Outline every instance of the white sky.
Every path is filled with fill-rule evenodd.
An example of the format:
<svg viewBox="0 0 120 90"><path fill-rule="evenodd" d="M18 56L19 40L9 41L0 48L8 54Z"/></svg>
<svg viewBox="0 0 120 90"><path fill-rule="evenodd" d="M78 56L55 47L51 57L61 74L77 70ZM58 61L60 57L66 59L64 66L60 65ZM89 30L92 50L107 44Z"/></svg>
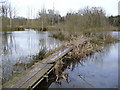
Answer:
<svg viewBox="0 0 120 90"><path fill-rule="evenodd" d="M82 8L86 7L87 6L91 6L89 7L94 6L99 7L99 6L104 8L106 12L107 15L118 15L118 3L120 0L9 0L7 1L11 2L12 6L15 7L16 7L17 11L17 16L19 16L28 17L28 13L30 17L30 12L27 11L30 11L30 8L34 8L32 9L32 13L36 13L35 14L31 16L36 16L37 12L43 7L44 4L45 6L45 8L48 9L53 9L53 2L54 4L55 10L58 10L61 15L66 15L67 12L71 10L75 10L74 11L79 9Z"/></svg>

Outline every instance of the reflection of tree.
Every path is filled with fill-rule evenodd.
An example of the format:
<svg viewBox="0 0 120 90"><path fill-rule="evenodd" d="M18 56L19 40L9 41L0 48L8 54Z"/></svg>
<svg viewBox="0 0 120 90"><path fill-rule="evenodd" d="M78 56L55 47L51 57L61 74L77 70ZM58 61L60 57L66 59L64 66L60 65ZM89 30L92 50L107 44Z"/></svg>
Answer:
<svg viewBox="0 0 120 90"><path fill-rule="evenodd" d="M3 41L2 39L3 49L3 51L4 55L9 54L7 53L12 54L12 52L14 49L17 54L16 47L16 43L15 38L12 34L12 33L9 34L5 32L4 33L2 36Z"/></svg>
<svg viewBox="0 0 120 90"><path fill-rule="evenodd" d="M2 41L3 51L4 55L7 49L8 45L7 33L5 31L4 34L2 36Z"/></svg>
<svg viewBox="0 0 120 90"><path fill-rule="evenodd" d="M7 60L3 60L2 63L2 74L3 78L4 78L2 82L3 82L3 83L7 81L11 78L12 74L12 69L13 69L12 65L12 61L9 59L5 59Z"/></svg>
<svg viewBox="0 0 120 90"><path fill-rule="evenodd" d="M2 55L3 53L2 61L2 65L3 63L2 68L2 73L4 77L4 81L3 81L4 83L6 79L7 81L12 75L12 70L13 68L12 67L12 63L14 62L11 61L11 57L8 58L8 55L12 54L10 55L14 54L12 53L14 49L16 52L16 45L15 38L12 34L12 33L3 32L2 37Z"/></svg>
<svg viewBox="0 0 120 90"><path fill-rule="evenodd" d="M38 40L40 41L39 46L40 46L40 50L42 50L46 48L46 41L44 39L40 39L42 40Z"/></svg>
<svg viewBox="0 0 120 90"><path fill-rule="evenodd" d="M29 52L29 56L31 53L31 43L32 45L31 40L31 32L29 30L28 33L29 37L28 35L28 40Z"/></svg>
<svg viewBox="0 0 120 90"><path fill-rule="evenodd" d="M20 67L17 68L13 66L17 61L18 63L18 60L25 62L29 62L30 61L34 59L29 60L29 58L27 58L27 55L30 54L30 57L32 53L33 55L37 53L38 52L35 52L34 48L38 50L39 50L38 53L42 50L44 49L46 50L49 46L53 46L50 48L53 49L56 44L59 44L56 42L57 40L50 37L48 37L48 35L49 33L44 32L32 33L35 31L30 30L29 32L24 30L22 34L20 30L18 34L18 31L12 32L2 32L2 52L3 56L2 60L3 60L4 67L3 71L5 78L10 78L9 75L11 76L13 70L14 74L18 69L18 72ZM24 47L25 49L22 52L22 50ZM29 54L28 51L31 52ZM26 35L25 36L25 37L22 36ZM25 45L27 46L22 46ZM20 46L20 50L19 48ZM27 51L25 50L29 50ZM18 55L17 53L18 51ZM24 52L28 52L26 53ZM39 41L38 40L39 38ZM39 46L38 44L39 43Z"/></svg>
<svg viewBox="0 0 120 90"><path fill-rule="evenodd" d="M82 69L78 69L80 68L80 66L86 65L83 63L87 63L85 62L90 60L90 62L96 62L98 65L99 63L102 64L103 62L103 60L104 56L108 56L106 55L111 51L109 50L113 50L111 48L116 46L116 44L108 44L110 45L106 46L106 48L105 48L100 52L96 52L92 55L85 58L83 58L79 60L74 60L69 57L70 56L66 56L63 58L63 62L66 64L63 64L62 71L66 70L67 66L69 66L71 70L74 70L75 69L75 72L74 71L70 73L74 73L76 74L76 72L78 75L80 78L80 79L84 80L85 83L92 87L94 87L94 83L92 86L92 83L88 82L90 81L86 79L88 78L84 78L86 77L86 73L85 76L83 72L84 72L83 70L82 73L80 70ZM49 83L49 85L47 85L49 87L53 81L54 83L55 81L55 76L51 76L50 79L53 78L52 81L48 82L47 84ZM43 86L47 83L45 83L40 86L44 85ZM60 67L59 69L61 70ZM76 71L78 71L78 74L77 72ZM77 66L78 63L78 67ZM81 72L80 74L79 71L80 72ZM73 74L71 74L73 75L75 74Z"/></svg>
<svg viewBox="0 0 120 90"><path fill-rule="evenodd" d="M96 63L97 64L101 64L102 65L103 64L104 56L108 56L107 55L110 51L113 46L116 47L114 45L116 44L107 44L104 49L98 52L96 52L92 55L81 59L79 60L75 60L71 58L64 58L64 61L66 65L64 66L68 67L66 66L71 66L71 71L73 71L78 63L79 64L82 66L84 66L84 63L88 60L89 60Z"/></svg>
<svg viewBox="0 0 120 90"><path fill-rule="evenodd" d="M80 64L78 63L82 64L80 60L75 60L70 58L68 59L69 58L64 58L63 61L65 62L64 69L65 70L67 66L71 67L71 71L73 71L76 65Z"/></svg>
<svg viewBox="0 0 120 90"><path fill-rule="evenodd" d="M88 59L85 60L89 60L96 63L97 64L101 64L102 65L103 64L104 56L107 56L110 51L113 45L114 46L116 44L108 44L103 47L106 47L102 50L98 52L96 52L92 55L86 58Z"/></svg>

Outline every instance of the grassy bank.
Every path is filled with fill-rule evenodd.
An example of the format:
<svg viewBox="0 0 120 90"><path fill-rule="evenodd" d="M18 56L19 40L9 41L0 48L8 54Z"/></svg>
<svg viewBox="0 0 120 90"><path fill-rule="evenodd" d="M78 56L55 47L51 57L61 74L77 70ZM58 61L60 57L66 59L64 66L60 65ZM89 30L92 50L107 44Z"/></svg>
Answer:
<svg viewBox="0 0 120 90"><path fill-rule="evenodd" d="M20 26L16 27L11 27L13 28L7 27L2 27L2 31L24 31L25 28L21 26L19 27Z"/></svg>
<svg viewBox="0 0 120 90"><path fill-rule="evenodd" d="M110 25L105 27L86 27L88 28L84 27L80 27L76 26L76 27L74 25L68 26L63 25L59 24L61 25L54 25L50 26L50 25L47 26L42 28L40 25L39 27L33 26L25 26L27 25L19 26L14 26L10 28L10 26L2 27L2 31L21 31L25 29L33 29L37 31L49 31L54 30L58 31L63 30L65 32L71 32L72 30L73 34L75 32L92 32L96 31L94 32L101 31L119 31L120 30L119 27L111 26ZM75 28L73 28L74 26Z"/></svg>

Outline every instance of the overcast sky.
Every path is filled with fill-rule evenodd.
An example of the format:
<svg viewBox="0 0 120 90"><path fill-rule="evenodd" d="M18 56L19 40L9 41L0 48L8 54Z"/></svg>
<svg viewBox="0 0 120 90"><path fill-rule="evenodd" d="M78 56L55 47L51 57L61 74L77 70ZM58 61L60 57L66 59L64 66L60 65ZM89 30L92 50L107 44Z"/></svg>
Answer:
<svg viewBox="0 0 120 90"><path fill-rule="evenodd" d="M62 16L65 15L66 15L67 12L71 10L75 10L74 11L87 6L93 7L92 6L100 7L99 6L104 8L106 12L107 15L118 15L118 3L120 0L9 0L7 1L11 2L12 6L16 7L17 11L17 16L19 16L28 17L28 13L30 16L30 12L28 12L30 9L31 7L34 14L35 12L35 14L31 16L36 16L37 13L43 6L44 5L46 9L53 9L53 3L56 11L57 9Z"/></svg>

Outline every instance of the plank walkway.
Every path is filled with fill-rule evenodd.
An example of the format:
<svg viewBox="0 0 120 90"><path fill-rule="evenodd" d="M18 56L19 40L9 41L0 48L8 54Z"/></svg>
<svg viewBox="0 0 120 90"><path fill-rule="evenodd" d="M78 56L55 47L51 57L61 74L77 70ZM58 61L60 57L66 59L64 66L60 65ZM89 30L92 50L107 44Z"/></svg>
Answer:
<svg viewBox="0 0 120 90"><path fill-rule="evenodd" d="M59 59L66 55L67 53L71 51L74 47L73 47L75 45L71 46L68 46L63 49L58 51L58 52L53 54L47 58L43 59L43 61L41 62L36 63L31 70L27 70L26 72L28 73L24 75L26 76L23 76L20 80L15 82L15 83L10 86L6 87L9 88L33 88L37 86L35 85L37 85L46 77L47 79L47 75L54 69L54 64L50 64L53 62L54 62ZM84 42L85 41L87 40L85 39L83 39L73 44L77 44L79 43L79 44Z"/></svg>

